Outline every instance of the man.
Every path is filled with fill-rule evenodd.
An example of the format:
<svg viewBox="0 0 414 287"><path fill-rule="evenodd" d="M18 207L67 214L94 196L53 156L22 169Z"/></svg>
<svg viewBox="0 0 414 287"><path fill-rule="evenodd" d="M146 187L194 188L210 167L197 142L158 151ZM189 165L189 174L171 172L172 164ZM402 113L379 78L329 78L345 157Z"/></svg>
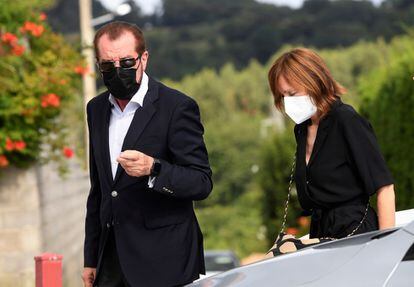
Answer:
<svg viewBox="0 0 414 287"><path fill-rule="evenodd" d="M196 102L178 91L171 89L151 78L145 72L149 57L142 32L137 26L123 22L111 22L96 32L94 43L98 66L108 90L90 101L87 107L88 124L90 136L90 173L91 187L87 203L87 211L85 227L84 264L83 280L85 286L113 287L124 286L180 286L191 282L205 272L201 232L193 208L193 200L202 200L208 196L212 188L211 175L206 148L203 139L203 130Z"/></svg>

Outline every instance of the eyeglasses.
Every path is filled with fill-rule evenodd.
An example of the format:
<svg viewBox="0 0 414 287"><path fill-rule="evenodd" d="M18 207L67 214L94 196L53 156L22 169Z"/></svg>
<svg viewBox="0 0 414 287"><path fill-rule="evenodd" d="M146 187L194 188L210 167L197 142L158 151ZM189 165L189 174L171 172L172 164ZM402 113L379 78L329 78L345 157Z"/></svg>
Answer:
<svg viewBox="0 0 414 287"><path fill-rule="evenodd" d="M136 58L128 58L120 59L119 61L119 65L120 67L125 69L129 69L135 66L137 62L141 57L140 55ZM118 61L102 61L104 62L99 62L97 63L98 67L101 72L109 72L113 71L116 67L115 68L115 63Z"/></svg>

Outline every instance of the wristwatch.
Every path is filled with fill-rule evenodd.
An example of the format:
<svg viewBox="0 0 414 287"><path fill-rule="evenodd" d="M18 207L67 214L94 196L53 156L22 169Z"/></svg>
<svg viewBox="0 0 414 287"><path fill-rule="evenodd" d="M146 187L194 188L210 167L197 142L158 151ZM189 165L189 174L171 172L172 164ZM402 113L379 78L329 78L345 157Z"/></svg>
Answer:
<svg viewBox="0 0 414 287"><path fill-rule="evenodd" d="M150 171L150 176L158 176L160 174L161 168L161 163L159 159L155 158L154 159L153 164Z"/></svg>

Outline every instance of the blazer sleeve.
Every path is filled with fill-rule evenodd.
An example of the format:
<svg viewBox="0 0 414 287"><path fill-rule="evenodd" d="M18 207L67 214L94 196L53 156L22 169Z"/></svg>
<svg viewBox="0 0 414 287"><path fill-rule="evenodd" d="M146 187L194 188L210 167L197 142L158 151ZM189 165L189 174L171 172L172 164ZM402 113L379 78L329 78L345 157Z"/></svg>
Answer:
<svg viewBox="0 0 414 287"><path fill-rule="evenodd" d="M91 135L91 130L89 105L88 103L87 113L88 117L89 139L89 158L90 180L91 188L88 196L86 209L85 231L84 254L84 267L89 267L96 268L98 261L98 257L99 241L101 232L100 213L101 193L99 181L96 164L94 156L94 151L92 146Z"/></svg>
<svg viewBox="0 0 414 287"><path fill-rule="evenodd" d="M345 136L349 149L351 161L364 185L365 189L369 195L374 194L379 188L393 183L393 179L391 174L382 155L375 135L372 127L370 123L355 112L347 116L345 121L343 121L343 128Z"/></svg>
<svg viewBox="0 0 414 287"><path fill-rule="evenodd" d="M203 137L204 130L200 120L200 112L197 104L192 98L185 98L185 100L175 108L170 123L168 138L168 146L171 162L160 159L162 167L159 175L156 177L153 189L158 192L174 197L193 200L201 200L207 198L212 189L212 172L209 165L208 156Z"/></svg>

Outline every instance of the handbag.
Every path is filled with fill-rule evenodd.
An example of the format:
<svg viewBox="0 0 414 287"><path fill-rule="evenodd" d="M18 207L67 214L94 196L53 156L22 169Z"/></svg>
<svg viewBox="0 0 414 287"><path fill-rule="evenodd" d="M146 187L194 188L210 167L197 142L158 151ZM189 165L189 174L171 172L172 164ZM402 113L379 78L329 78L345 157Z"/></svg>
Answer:
<svg viewBox="0 0 414 287"><path fill-rule="evenodd" d="M285 233L285 228L286 226L288 209L293 181L296 162L296 155L295 153L293 160L290 177L288 188L288 192L287 199L285 205L284 216L282 222L282 226L280 231L273 245L266 254L276 256L297 251L297 250L301 249L318 244L335 240L338 238L329 237L317 238L306 239L308 238L297 238L290 234ZM349 237L355 234L355 233L362 225L367 215L369 207L369 201L366 207L365 212L363 217L356 228L351 231L346 237Z"/></svg>

